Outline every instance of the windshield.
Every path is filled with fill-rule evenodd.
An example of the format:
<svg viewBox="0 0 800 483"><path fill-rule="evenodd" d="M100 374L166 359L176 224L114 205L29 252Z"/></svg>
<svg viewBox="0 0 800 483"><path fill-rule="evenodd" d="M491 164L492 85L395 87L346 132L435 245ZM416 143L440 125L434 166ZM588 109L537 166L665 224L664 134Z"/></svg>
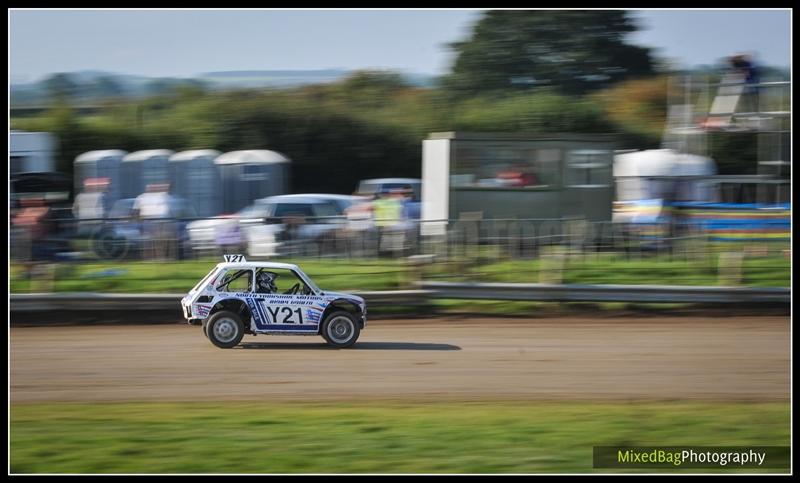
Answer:
<svg viewBox="0 0 800 483"><path fill-rule="evenodd" d="M342 214L351 206L357 201L357 198L353 197L348 199L338 199L334 201L337 207L339 214Z"/></svg>
<svg viewBox="0 0 800 483"><path fill-rule="evenodd" d="M361 182L359 186L359 193L369 195L383 192L386 193L396 190L413 192L414 201L418 200L420 196L421 184L417 182L385 182L381 183L369 182Z"/></svg>
<svg viewBox="0 0 800 483"><path fill-rule="evenodd" d="M185 200L181 198L173 198L170 207L170 213L171 217L181 219L190 219L197 218L197 214L193 206Z"/></svg>
<svg viewBox="0 0 800 483"><path fill-rule="evenodd" d="M379 186L378 184L366 182L361 182L358 189L359 193L366 194L372 194L376 192L378 190Z"/></svg>
<svg viewBox="0 0 800 483"><path fill-rule="evenodd" d="M298 268L296 271L297 276L306 283L306 285L316 293L318 294L321 293L321 289L307 275Z"/></svg>
<svg viewBox="0 0 800 483"><path fill-rule="evenodd" d="M126 218L130 217L134 203L134 199L125 199L115 202L109 213L108 218Z"/></svg>
<svg viewBox="0 0 800 483"><path fill-rule="evenodd" d="M209 280L212 275L216 273L217 269L216 267L210 271L203 279L194 286L190 292L192 292L196 291L201 287Z"/></svg>
<svg viewBox="0 0 800 483"><path fill-rule="evenodd" d="M244 208L236 213L236 217L241 218L261 218L266 217L269 205L268 203L258 202Z"/></svg>

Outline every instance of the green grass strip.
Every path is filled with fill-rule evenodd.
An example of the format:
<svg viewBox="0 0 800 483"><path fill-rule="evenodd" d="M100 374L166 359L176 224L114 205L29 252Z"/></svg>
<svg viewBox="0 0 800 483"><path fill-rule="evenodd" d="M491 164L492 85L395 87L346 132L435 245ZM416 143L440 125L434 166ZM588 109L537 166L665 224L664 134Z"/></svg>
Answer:
<svg viewBox="0 0 800 483"><path fill-rule="evenodd" d="M592 472L592 445L789 445L790 411L789 402L433 402L371 402L354 403L271 402L47 404L19 404L11 406L11 473L176 473L338 473L342 472L407 473L481 473Z"/></svg>

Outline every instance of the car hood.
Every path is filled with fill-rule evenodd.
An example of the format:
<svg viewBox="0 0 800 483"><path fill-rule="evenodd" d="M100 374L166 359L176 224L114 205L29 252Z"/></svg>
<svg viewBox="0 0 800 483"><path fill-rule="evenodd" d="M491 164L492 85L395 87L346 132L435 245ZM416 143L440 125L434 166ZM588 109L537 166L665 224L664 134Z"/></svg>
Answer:
<svg viewBox="0 0 800 483"><path fill-rule="evenodd" d="M236 218L213 218L211 219L199 220L193 221L187 224L187 229L191 230L202 229L214 228L238 222Z"/></svg>

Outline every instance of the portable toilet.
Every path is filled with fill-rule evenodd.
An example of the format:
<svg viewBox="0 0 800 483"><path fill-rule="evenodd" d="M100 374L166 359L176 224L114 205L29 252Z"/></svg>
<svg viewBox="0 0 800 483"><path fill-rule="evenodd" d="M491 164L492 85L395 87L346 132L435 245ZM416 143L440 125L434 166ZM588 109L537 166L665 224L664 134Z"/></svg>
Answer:
<svg viewBox="0 0 800 483"><path fill-rule="evenodd" d="M234 213L251 204L254 200L275 195L285 194L288 190L289 170L290 159L278 152L267 150L245 150L225 153L216 158L215 163L218 167L220 178L220 182L223 199L222 204L224 213Z"/></svg>
<svg viewBox="0 0 800 483"><path fill-rule="evenodd" d="M118 200L122 197L121 164L127 152L122 150L96 150L83 153L77 157L74 162L74 179L75 193L77 194L84 190L85 180L92 178L106 178L111 182L108 186L108 199L112 203Z"/></svg>
<svg viewBox="0 0 800 483"><path fill-rule="evenodd" d="M130 153L123 158L120 169L121 179L121 197L126 198L134 198L143 193L148 185L155 184L164 184L169 182L169 158L174 154L172 150L161 149L159 150L146 150Z"/></svg>
<svg viewBox="0 0 800 483"><path fill-rule="evenodd" d="M221 153L215 150L207 149L203 150L192 150L176 153L169 158L169 168L171 191L173 195L185 199L195 210L199 217L207 217L214 216L222 212L221 195L219 189L219 176L217 166L214 161Z"/></svg>

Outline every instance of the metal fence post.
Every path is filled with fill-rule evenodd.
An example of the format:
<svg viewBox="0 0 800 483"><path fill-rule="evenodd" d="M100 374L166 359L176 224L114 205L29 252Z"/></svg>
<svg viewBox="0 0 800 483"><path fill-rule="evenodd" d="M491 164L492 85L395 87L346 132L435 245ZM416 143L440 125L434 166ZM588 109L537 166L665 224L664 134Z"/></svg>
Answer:
<svg viewBox="0 0 800 483"><path fill-rule="evenodd" d="M421 282L424 280L424 272L426 267L435 261L435 255L413 255L406 258L406 279L403 285L409 288L415 288Z"/></svg>
<svg viewBox="0 0 800 483"><path fill-rule="evenodd" d="M743 252L738 251L736 252L723 252L719 254L719 263L718 267L720 284L724 286L736 286L741 284L742 276Z"/></svg>
<svg viewBox="0 0 800 483"><path fill-rule="evenodd" d="M563 281L563 273L567 258L563 246L547 246L543 251L540 263L539 282L545 284L561 284Z"/></svg>
<svg viewBox="0 0 800 483"><path fill-rule="evenodd" d="M41 293L51 293L55 291L55 284L56 264L52 263L36 263L31 269L32 292Z"/></svg>

